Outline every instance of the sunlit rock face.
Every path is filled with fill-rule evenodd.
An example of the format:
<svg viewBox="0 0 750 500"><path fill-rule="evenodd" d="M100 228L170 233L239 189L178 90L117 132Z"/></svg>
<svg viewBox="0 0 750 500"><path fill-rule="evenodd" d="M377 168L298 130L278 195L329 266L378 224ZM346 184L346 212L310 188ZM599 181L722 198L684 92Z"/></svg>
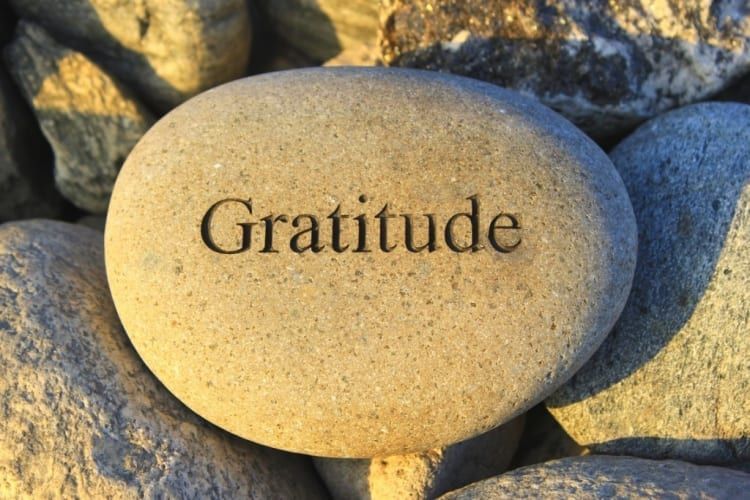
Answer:
<svg viewBox="0 0 750 500"><path fill-rule="evenodd" d="M63 2L44 0L13 0L11 4L21 17L37 21L63 42L76 49L92 55L93 59L130 86L148 103L159 110L166 110L198 92L241 76L245 71L250 53L251 33L250 16L246 0L203 0L195 2L182 0L155 0L120 2L104 0L71 0Z"/></svg>
<svg viewBox="0 0 750 500"><path fill-rule="evenodd" d="M32 23L20 22L15 38L5 51L10 70L37 118L43 133L54 150L55 180L60 192L76 206L94 213L105 213L118 170L133 146L154 121L152 115L131 93L103 69L81 53L60 45L41 27Z"/></svg>
<svg viewBox="0 0 750 500"><path fill-rule="evenodd" d="M593 2L573 0L546 3L529 0L452 0L441 2L425 0L384 0L380 41L383 58L388 65L447 71L488 81L535 96L595 137L605 137L622 131L665 110L702 99L723 88L750 68L750 16L743 2L701 2L649 0L631 0L612 2Z"/></svg>
<svg viewBox="0 0 750 500"><path fill-rule="evenodd" d="M547 401L548 408L572 437L595 452L681 459L705 463L735 463L750 460L750 371L747 364L750 357L750 216L750 106L732 103L701 103L670 112L644 124L610 153L631 195L639 230L639 254L633 289L620 319L595 356L567 383Z"/></svg>

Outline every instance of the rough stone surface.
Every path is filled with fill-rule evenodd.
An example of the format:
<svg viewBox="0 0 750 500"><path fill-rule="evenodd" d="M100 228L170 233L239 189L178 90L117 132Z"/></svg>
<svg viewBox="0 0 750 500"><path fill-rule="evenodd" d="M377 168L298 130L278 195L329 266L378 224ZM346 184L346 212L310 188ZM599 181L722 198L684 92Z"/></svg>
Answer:
<svg viewBox="0 0 750 500"><path fill-rule="evenodd" d="M511 498L584 499L615 498L717 498L728 499L745 497L750 486L750 474L718 467L700 466L678 461L658 461L626 457L591 456L579 458L568 458L515 470L495 478L483 481L442 496L442 500L490 500Z"/></svg>
<svg viewBox="0 0 750 500"><path fill-rule="evenodd" d="M699 100L717 91L750 68L750 14L743 2L628 0L614 2L510 0L452 0L437 2L426 0L384 0L380 42L384 60L390 65L447 71L485 80L535 96L594 136L603 137L623 130L664 110Z"/></svg>
<svg viewBox="0 0 750 500"><path fill-rule="evenodd" d="M94 0L11 0L11 4L20 16L34 20L46 27L56 38L74 48L87 54L120 79L132 86L145 101L159 109L168 109L200 91L244 75L249 56L251 32L247 0L150 0L128 1Z"/></svg>
<svg viewBox="0 0 750 500"><path fill-rule="evenodd" d="M364 44L376 44L379 18L378 14L379 0L261 0L260 3L277 33L295 47L319 61L324 61L333 57L342 51Z"/></svg>
<svg viewBox="0 0 750 500"><path fill-rule="evenodd" d="M106 236L108 275L118 311L134 344L155 374L187 405L216 424L257 442L314 455L352 458L397 455L446 446L490 430L530 408L570 377L596 349L623 307L634 271L636 243L634 218L624 186L603 151L567 121L537 103L490 84L429 72L376 68L329 68L289 71L245 79L206 92L168 114L135 147L118 178L107 219ZM451 216L471 211L473 195L480 203L475 251L453 252L444 240L444 227ZM412 213L415 246L427 242L427 213L435 214L435 252L407 251L404 217L391 218L386 253L381 247L378 214L387 202L390 215ZM507 253L492 249L487 229L497 213L514 214L519 229L495 231ZM272 231L274 253L262 253L267 225L259 220L270 213L287 215L288 223L278 222ZM461 246L471 245L469 215L460 216L452 232ZM320 218L320 253L298 248L311 246L311 220L296 214L311 214ZM330 217L338 205L341 215L341 253L335 251ZM228 198L251 199L252 215L241 201L224 201L211 221L202 222L213 205ZM250 249L229 255L210 249L205 234L223 251L242 250L242 231L250 236ZM365 222L365 244L358 243L359 213ZM503 215L504 226L515 225Z"/></svg>
<svg viewBox="0 0 750 500"><path fill-rule="evenodd" d="M243 442L207 424L188 411L154 379L132 349L118 321L108 291L104 271L101 233L82 227L59 222L37 220L0 225L0 429L0 495L4 498L232 498L319 498L324 496L311 465L304 459Z"/></svg>
<svg viewBox="0 0 750 500"><path fill-rule="evenodd" d="M5 54L12 74L35 113L43 132L53 149L55 157L55 181L61 193L78 207L96 213L105 213L116 175L132 147L153 122L152 116L130 93L98 66L82 54L60 45L41 27L32 23L20 22L15 39L6 49Z"/></svg>
<svg viewBox="0 0 750 500"><path fill-rule="evenodd" d="M54 191L51 168L45 172L44 165L51 162L48 150L28 108L24 104L22 97L17 93L4 69L0 68L0 222L23 218L58 215L61 207L61 200Z"/></svg>
<svg viewBox="0 0 750 500"><path fill-rule="evenodd" d="M580 456L588 454L588 450L580 446L567 434L541 403L525 414L525 429L518 445L518 451L514 456L510 468L514 468L546 462L562 458Z"/></svg>
<svg viewBox="0 0 750 500"><path fill-rule="evenodd" d="M522 415L504 425L469 440L446 447L413 454L360 460L325 458L315 458L315 464L333 497L338 500L397 500L434 498L443 493L504 472L512 459L524 427L524 420Z"/></svg>
<svg viewBox="0 0 750 500"><path fill-rule="evenodd" d="M750 252L750 106L731 103L707 103L686 107L649 121L614 149L610 156L623 177L632 198L639 229L639 257L633 289L627 305L612 333L589 363L547 403L550 410L575 440L599 452L661 458L678 458L696 462L725 463L750 460Z"/></svg>

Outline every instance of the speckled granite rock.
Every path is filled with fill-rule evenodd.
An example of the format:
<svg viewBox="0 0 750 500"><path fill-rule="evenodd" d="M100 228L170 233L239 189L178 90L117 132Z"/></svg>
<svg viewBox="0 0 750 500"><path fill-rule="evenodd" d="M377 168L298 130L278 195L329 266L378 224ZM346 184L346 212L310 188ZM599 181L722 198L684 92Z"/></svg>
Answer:
<svg viewBox="0 0 750 500"><path fill-rule="evenodd" d="M293 46L319 61L324 61L331 58L340 52L364 44L373 44L377 41L379 0L259 0L278 35Z"/></svg>
<svg viewBox="0 0 750 500"><path fill-rule="evenodd" d="M13 87L9 77L0 66L0 222L17 219L45 216L52 217L59 215L62 199L54 192L52 172L44 169L45 163L51 163L48 150L30 112L23 103L23 99Z"/></svg>
<svg viewBox="0 0 750 500"><path fill-rule="evenodd" d="M11 0L10 2L19 15L39 22L62 42L89 55L113 74L136 90L142 98L155 107L166 110L198 92L243 75L248 62L251 32L247 0L150 0L128 1L94 0Z"/></svg>
<svg viewBox="0 0 750 500"><path fill-rule="evenodd" d="M400 500L433 498L443 493L504 472L508 466L516 450L524 425L524 419L522 415L504 425L469 440L443 448L407 455L356 460L346 459L316 458L315 465L336 500Z"/></svg>
<svg viewBox="0 0 750 500"><path fill-rule="evenodd" d="M683 459L697 462L722 463L750 460L750 252L750 106L730 103L709 103L685 107L647 122L610 153L631 194L639 227L640 248L635 280L629 301L616 327L592 360L548 401L548 407L565 429L580 443L591 447L594 452Z"/></svg>
<svg viewBox="0 0 750 500"><path fill-rule="evenodd" d="M321 68L277 73L237 81L204 93L161 119L134 148L117 180L106 224L107 271L117 309L136 348L156 375L191 408L218 425L253 441L315 455L356 458L405 454L445 446L488 431L536 404L575 372L598 346L624 306L635 264L636 234L634 219L625 188L605 154L569 122L531 100L489 84L430 72L376 68Z"/></svg>
<svg viewBox="0 0 750 500"><path fill-rule="evenodd" d="M511 0L450 0L439 2L424 0L384 0L381 24L381 46L384 60L390 65L442 70L485 80L538 97L592 135L602 137L621 131L664 110L705 98L750 69L750 15L742 2L708 2L633 0L611 2Z"/></svg>
<svg viewBox="0 0 750 500"><path fill-rule="evenodd" d="M325 497L310 464L304 459L237 440L193 416L156 381L135 354L119 324L105 281L101 233L82 227L59 222L37 220L0 225L0 429L0 493L6 498L212 498L320 498Z"/></svg>
<svg viewBox="0 0 750 500"><path fill-rule="evenodd" d="M515 470L495 478L480 482L440 497L444 500L490 500L511 498L580 499L623 498L707 498L728 499L745 497L750 486L750 474L718 467L700 466L678 461L658 461L626 457L591 456L579 458L568 458Z"/></svg>
<svg viewBox="0 0 750 500"><path fill-rule="evenodd" d="M4 51L12 74L35 113L44 134L52 146L55 157L55 181L61 193L75 205L90 212L101 213L106 211L113 184L120 167L132 147L153 122L152 116L126 89L85 56L59 44L39 26L29 22L20 22L15 39Z"/></svg>

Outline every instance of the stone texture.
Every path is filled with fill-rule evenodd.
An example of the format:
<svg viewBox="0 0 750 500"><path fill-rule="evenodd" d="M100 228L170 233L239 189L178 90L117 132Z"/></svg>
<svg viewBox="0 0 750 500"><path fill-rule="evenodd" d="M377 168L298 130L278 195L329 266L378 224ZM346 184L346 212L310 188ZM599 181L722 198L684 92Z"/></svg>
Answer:
<svg viewBox="0 0 750 500"><path fill-rule="evenodd" d="M750 474L717 467L695 465L677 461L658 461L626 457L591 456L580 458L568 458L515 470L495 478L480 482L440 497L444 500L496 500L509 498L584 499L615 498L716 498L728 499L745 497L750 486Z"/></svg>
<svg viewBox="0 0 750 500"><path fill-rule="evenodd" d="M377 37L379 0L261 0L260 3L278 35L295 47L321 62L333 57L342 51L364 44L375 44Z"/></svg>
<svg viewBox="0 0 750 500"><path fill-rule="evenodd" d="M46 216L51 217L58 215L61 209L61 199L54 191L51 169L45 172L44 165L51 163L49 152L28 108L24 104L22 97L17 93L4 69L0 66L0 222L17 219Z"/></svg>
<svg viewBox="0 0 750 500"><path fill-rule="evenodd" d="M485 83L428 72L377 68L327 68L289 71L250 78L210 90L166 115L136 145L118 178L107 219L106 238L108 276L120 317L144 361L174 394L212 422L252 441L315 455L351 458L397 455L443 447L490 430L530 408L571 376L596 349L624 306L635 264L636 236L633 214L623 184L605 154L578 130L553 112L516 94ZM414 213L414 244L427 242L427 213L435 214L436 251L407 252L404 218L392 219L387 245L398 244L394 251L382 252L376 215L387 202L391 214ZM445 244L444 226L451 215L470 212L473 194L479 202L476 252L456 253ZM321 252L292 252L292 244L310 246L310 220L274 225L274 253L263 253L267 214L319 216ZM502 246L519 245L508 254L492 249L487 228L497 213L513 214L520 229L498 231ZM340 213L366 222L364 251L358 253L358 221L340 218L342 253L335 251L331 215L338 205ZM470 225L466 214L452 231L461 246L470 245ZM252 215L241 201L226 202L202 228L208 209L225 198L252 199ZM227 251L242 250L242 231L250 236L250 250L230 255L217 253L205 241ZM501 225L514 225L505 215Z"/></svg>
<svg viewBox="0 0 750 500"><path fill-rule="evenodd" d="M547 403L550 410L575 440L599 452L712 463L727 463L750 459L750 256L747 250L750 240L750 106L731 103L708 103L689 106L659 117L643 125L613 150L610 156L623 177L632 198L639 227L639 257L633 289L627 305L612 333L589 363Z"/></svg>
<svg viewBox="0 0 750 500"><path fill-rule="evenodd" d="M101 233L82 227L59 222L38 220L0 225L0 431L0 495L4 498L228 498L321 498L325 497L310 464L305 459L243 442L202 421L187 410L154 379L132 349L120 325L108 291L104 271Z"/></svg>
<svg viewBox="0 0 750 500"><path fill-rule="evenodd" d="M325 458L315 458L315 464L333 497L338 500L382 500L421 499L434 498L443 493L504 472L512 459L524 427L524 420L522 415L504 425L469 440L446 447L413 454L360 460Z"/></svg>
<svg viewBox="0 0 750 500"><path fill-rule="evenodd" d="M613 2L510 0L451 0L440 2L425 0L384 0L380 42L384 60L389 65L448 71L488 81L532 95L561 113L593 136L604 137L624 130L665 110L705 98L750 69L750 16L743 2L628 0Z"/></svg>
<svg viewBox="0 0 750 500"><path fill-rule="evenodd" d="M166 110L203 90L243 75L249 59L251 31L247 0L150 0L128 1L94 0L11 0L11 4L20 16L37 21L62 42L85 53L139 93L149 104L161 110Z"/></svg>
<svg viewBox="0 0 750 500"><path fill-rule="evenodd" d="M580 446L567 434L546 409L543 404L539 404L525 414L526 420L525 429L518 445L518 450L514 457L510 467L514 468L546 462L562 458L580 456L588 454L588 450Z"/></svg>
<svg viewBox="0 0 750 500"><path fill-rule="evenodd" d="M128 91L102 69L82 54L60 45L38 25L22 21L18 27L15 39L6 49L5 54L12 74L35 113L43 132L53 149L55 157L55 181L61 193L79 208L96 213L102 213L106 211L113 184L122 163L133 146L153 122L152 116Z"/></svg>

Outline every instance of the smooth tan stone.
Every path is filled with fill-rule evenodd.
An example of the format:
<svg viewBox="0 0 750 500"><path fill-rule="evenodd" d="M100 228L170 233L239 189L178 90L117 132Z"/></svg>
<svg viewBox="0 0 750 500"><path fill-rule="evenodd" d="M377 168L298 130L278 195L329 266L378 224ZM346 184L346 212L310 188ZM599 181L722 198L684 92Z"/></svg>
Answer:
<svg viewBox="0 0 750 500"><path fill-rule="evenodd" d="M324 456L365 457L401 454L437 448L475 436L505 422L533 406L573 374L598 346L623 308L635 265L636 233L632 209L621 180L603 151L565 120L535 102L495 86L458 77L409 70L330 68L290 71L241 80L209 91L169 113L145 135L127 159L114 190L105 233L108 276L119 314L138 352L163 383L197 413L242 437L280 448ZM221 206L207 230L217 247L229 251L240 248L243 226L269 214L315 214L320 217L322 252L294 253L289 239L306 225L277 224L273 253L262 253L264 228L253 226L250 251L224 255L208 248L200 226L211 206L226 198L252 199L253 216L239 201ZM392 213L436 214L437 250L412 253L405 249L403 220L390 219L392 252L380 250L375 216L387 202ZM451 215L470 210L473 195L481 201L479 251L456 253L443 240L443 228ZM357 252L356 220L344 219L341 245L351 245L344 253L334 252L329 215L340 205L343 214L366 214L369 252ZM519 245L509 254L491 249L487 227L497 213L513 214L521 229L498 230L500 245ZM454 234L461 245L469 245L469 223L464 216ZM426 240L426 217L414 215L418 244Z"/></svg>

